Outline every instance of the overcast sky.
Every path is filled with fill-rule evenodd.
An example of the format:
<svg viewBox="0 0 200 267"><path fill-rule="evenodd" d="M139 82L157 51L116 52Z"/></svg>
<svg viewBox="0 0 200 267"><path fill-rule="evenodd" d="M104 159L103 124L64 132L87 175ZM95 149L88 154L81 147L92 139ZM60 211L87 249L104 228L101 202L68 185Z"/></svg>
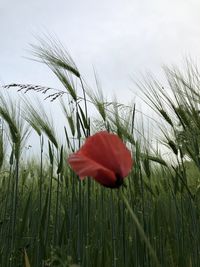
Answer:
<svg viewBox="0 0 200 267"><path fill-rule="evenodd" d="M99 1L90 0L0 0L0 84L19 83L27 83L43 85L59 88L60 84L47 67L39 63L25 59L30 56L30 43L36 43L35 35L41 37L45 33L54 36L61 41L70 53L82 74L89 84L94 84L93 73L94 67L101 81L104 92L110 98L114 93L120 101L127 103L139 92L130 77L134 76L138 77L142 73L149 71L156 75L160 76L162 64L176 64L181 66L185 57L189 56L198 61L200 53L200 0L103 0Z"/></svg>
<svg viewBox="0 0 200 267"><path fill-rule="evenodd" d="M55 35L66 47L71 54L85 79L92 85L93 67L96 69L104 90L109 95L115 94L124 101L128 100L132 94L129 89L137 90L129 77L149 70L158 75L162 64L176 64L181 65L184 57L189 55L198 60L200 52L200 0L100 0L59 0L55 1L49 0L0 0L0 83L5 84L15 82L39 84L60 87L50 70L40 64L26 59L31 54L26 50L30 49L29 44L35 42L35 35L40 37L44 33Z"/></svg>

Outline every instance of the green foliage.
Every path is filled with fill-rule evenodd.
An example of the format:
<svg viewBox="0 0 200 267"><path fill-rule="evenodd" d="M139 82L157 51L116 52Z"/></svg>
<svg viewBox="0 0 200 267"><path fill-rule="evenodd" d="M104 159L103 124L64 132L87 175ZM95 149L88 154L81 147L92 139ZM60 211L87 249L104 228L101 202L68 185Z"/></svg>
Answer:
<svg viewBox="0 0 200 267"><path fill-rule="evenodd" d="M97 80L97 92L87 91L78 69L66 51L56 46L42 42L41 46L34 47L36 57L46 63L65 87L68 98L68 103L61 102L67 125L62 129L67 143L62 145L57 138L54 127L41 107L39 111L27 104L22 118L20 106L17 113L12 102L7 103L4 98L0 96L0 117L5 125L0 135L0 266L11 267L25 266L38 267L56 266L65 267L93 267L128 267L154 267L157 259L162 267L181 267L200 266L200 201L200 174L199 137L200 129L199 104L200 96L198 89L200 78L196 68L188 65L188 75L184 76L179 70L165 68L170 94L165 90L161 84L152 78L141 83L137 83L144 93L146 102L159 114L163 121L161 129L162 140L156 140L168 148L169 158L163 158L159 150L152 146L144 131L138 129L135 125L138 113L135 105L127 106L120 104L116 101L106 102ZM83 181L79 180L69 167L66 160L69 154L77 150L89 134L101 130L107 130L118 134L133 153L134 165L122 188L125 202L117 190L105 189L89 178ZM37 132L40 143L40 157L36 159L22 159L24 144L28 133L26 121L31 129ZM88 103L92 103L96 108L99 116L92 120L88 113ZM8 158L4 146L9 141L8 154ZM76 92L82 88L83 96L79 97ZM44 162L44 151L48 157ZM79 88L75 88L74 84L78 84ZM54 99L57 95L51 95Z"/></svg>

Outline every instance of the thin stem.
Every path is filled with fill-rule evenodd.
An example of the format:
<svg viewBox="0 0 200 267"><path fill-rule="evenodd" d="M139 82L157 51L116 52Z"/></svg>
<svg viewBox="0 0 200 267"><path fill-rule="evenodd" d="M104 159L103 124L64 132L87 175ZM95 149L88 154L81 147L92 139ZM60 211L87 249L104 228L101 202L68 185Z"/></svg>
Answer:
<svg viewBox="0 0 200 267"><path fill-rule="evenodd" d="M88 118L88 117L87 102L85 88L84 87L83 80L81 78L80 76L80 80L83 93L84 104L85 108L85 115L87 123L89 123ZM88 129L86 129L86 137L88 137L90 133L90 130Z"/></svg>
<svg viewBox="0 0 200 267"><path fill-rule="evenodd" d="M44 141L43 136L40 136L40 173L39 188L39 204L40 218L42 215L42 199L43 183L43 149Z"/></svg>
<svg viewBox="0 0 200 267"><path fill-rule="evenodd" d="M120 196L121 196L126 207L129 212L132 219L138 231L138 232L146 245L149 250L150 256L151 254L153 261L154 259L155 265L155 266L160 267L161 267L160 263L159 262L156 254L147 237L136 215L133 211L133 210L130 205L123 191L121 190L119 190Z"/></svg>

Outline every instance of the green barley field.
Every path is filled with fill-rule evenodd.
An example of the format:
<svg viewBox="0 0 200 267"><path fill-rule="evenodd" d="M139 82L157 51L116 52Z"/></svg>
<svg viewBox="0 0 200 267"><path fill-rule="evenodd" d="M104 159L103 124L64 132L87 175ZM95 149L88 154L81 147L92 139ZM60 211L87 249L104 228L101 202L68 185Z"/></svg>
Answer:
<svg viewBox="0 0 200 267"><path fill-rule="evenodd" d="M64 89L51 92L50 88L23 84L12 84L5 86L7 91L17 89L25 93L29 91L42 92L47 99L42 102L59 100L67 122L60 131L64 137L61 143L56 136L56 129L52 126L51 121L42 109L29 104L20 106L2 94L0 96L0 252L0 267L7 267L113 267L200 267L200 262L200 104L200 74L197 67L188 60L184 72L177 68L164 68L166 78L165 85L150 76L134 83L140 90L144 103L148 104L157 119L149 119L148 125L156 125L157 132L152 143L150 134L143 120L148 114L142 114L137 108L137 103L124 105L116 101L107 102L101 90L96 76L97 89L90 89L73 61L63 48L56 44L43 43L33 47L34 56L49 67L60 81ZM134 162L133 166L123 185L118 189L112 189L101 186L91 178L80 181L67 162L68 156L79 149L88 136L103 130L117 134L131 151ZM27 148L28 138L31 131L37 136L39 143L37 156L24 156ZM96 117L90 115L90 105L96 108Z"/></svg>

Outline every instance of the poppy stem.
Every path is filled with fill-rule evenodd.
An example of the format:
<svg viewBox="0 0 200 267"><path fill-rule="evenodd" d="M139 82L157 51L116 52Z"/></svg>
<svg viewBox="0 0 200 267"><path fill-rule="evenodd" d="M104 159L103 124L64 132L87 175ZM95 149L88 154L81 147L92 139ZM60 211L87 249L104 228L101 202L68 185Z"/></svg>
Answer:
<svg viewBox="0 0 200 267"><path fill-rule="evenodd" d="M153 248L144 231L136 215L130 205L127 198L122 190L119 190L119 192L127 209L128 210L133 221L141 237L146 245L147 249L148 247L149 252L157 267L161 267L161 266L158 259L154 249Z"/></svg>

